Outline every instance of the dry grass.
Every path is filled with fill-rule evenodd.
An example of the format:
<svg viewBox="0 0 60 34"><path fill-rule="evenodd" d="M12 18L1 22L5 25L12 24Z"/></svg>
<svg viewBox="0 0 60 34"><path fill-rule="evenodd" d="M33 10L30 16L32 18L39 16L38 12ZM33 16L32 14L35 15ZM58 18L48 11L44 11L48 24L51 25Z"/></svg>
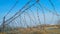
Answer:
<svg viewBox="0 0 60 34"><path fill-rule="evenodd" d="M21 34L54 34L55 33L55 34L60 34L60 29L57 28L52 30L47 30L48 28L45 28L45 30L43 30L39 28L21 28L16 30L15 32L14 30L10 31L10 33L7 34L20 34L21 33ZM5 33L0 33L0 34L5 34ZM46 30L46 31L45 31Z"/></svg>

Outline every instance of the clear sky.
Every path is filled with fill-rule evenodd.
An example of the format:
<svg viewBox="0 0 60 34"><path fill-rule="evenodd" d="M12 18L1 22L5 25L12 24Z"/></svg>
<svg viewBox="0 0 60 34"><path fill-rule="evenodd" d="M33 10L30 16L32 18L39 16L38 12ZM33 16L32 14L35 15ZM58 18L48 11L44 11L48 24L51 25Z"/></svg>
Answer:
<svg viewBox="0 0 60 34"><path fill-rule="evenodd" d="M15 0L0 0L0 21L2 21L3 16L7 14L7 13L15 3L17 1ZM13 10L11 10L10 15L7 15L10 17L14 14L25 5L28 1L29 0L19 0L19 1ZM60 14L60 0L52 0L53 4L54 3L57 13ZM47 7L53 11L53 7L51 5L48 0L41 0L40 2L42 5L43 3L45 7ZM45 9L45 13L50 14L48 13L46 11ZM45 18L48 19L50 17ZM39 10L39 12L40 12L40 11ZM51 16L52 15L50 15L50 16ZM41 21L42 21L42 20L41 19Z"/></svg>

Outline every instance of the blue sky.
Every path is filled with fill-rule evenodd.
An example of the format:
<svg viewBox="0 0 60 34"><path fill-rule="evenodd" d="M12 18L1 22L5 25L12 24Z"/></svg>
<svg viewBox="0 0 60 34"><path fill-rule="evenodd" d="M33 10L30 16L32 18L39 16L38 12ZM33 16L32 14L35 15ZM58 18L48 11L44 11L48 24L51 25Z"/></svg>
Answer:
<svg viewBox="0 0 60 34"><path fill-rule="evenodd" d="M6 15L8 11L11 9L11 8L15 4L16 0L0 0L0 21L2 21L3 16ZM11 11L7 17L10 17L15 14L17 11L19 11L19 9L21 9L28 2L28 0L19 0L19 1L13 10L11 10ZM60 14L60 0L52 0L52 2L54 3L57 13ZM53 8L51 5L48 0L42 0L40 1L41 4L44 4L45 7L48 7L50 10L54 11ZM47 10L45 10L45 12L46 14L50 14L47 12ZM49 17L46 16L47 18L46 19L48 19ZM52 15L49 15L52 16ZM33 10L33 9L32 9ZM39 11L40 12L40 11ZM56 17L56 16L55 16ZM42 18L42 17L41 17ZM57 18L56 18L57 19ZM41 21L42 21L42 20Z"/></svg>

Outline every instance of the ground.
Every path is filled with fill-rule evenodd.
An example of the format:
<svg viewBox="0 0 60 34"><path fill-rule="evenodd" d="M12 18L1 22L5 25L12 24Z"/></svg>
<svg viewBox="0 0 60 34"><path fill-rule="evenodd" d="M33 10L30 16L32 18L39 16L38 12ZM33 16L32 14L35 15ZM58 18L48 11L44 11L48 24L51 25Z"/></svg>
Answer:
<svg viewBox="0 0 60 34"><path fill-rule="evenodd" d="M45 27L44 30L39 28L24 28L26 29L20 28L16 30L14 30L7 32L0 32L0 34L60 34L60 28L54 27Z"/></svg>

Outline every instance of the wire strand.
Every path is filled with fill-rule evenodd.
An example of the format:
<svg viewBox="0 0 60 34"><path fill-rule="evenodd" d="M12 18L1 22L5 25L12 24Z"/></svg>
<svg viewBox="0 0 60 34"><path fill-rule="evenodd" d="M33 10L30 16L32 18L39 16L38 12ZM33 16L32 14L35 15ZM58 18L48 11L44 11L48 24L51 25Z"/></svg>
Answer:
<svg viewBox="0 0 60 34"><path fill-rule="evenodd" d="M16 2L7 13L5 16L7 16L11 11L12 10L13 10L15 6L16 6L19 1L17 0Z"/></svg>

